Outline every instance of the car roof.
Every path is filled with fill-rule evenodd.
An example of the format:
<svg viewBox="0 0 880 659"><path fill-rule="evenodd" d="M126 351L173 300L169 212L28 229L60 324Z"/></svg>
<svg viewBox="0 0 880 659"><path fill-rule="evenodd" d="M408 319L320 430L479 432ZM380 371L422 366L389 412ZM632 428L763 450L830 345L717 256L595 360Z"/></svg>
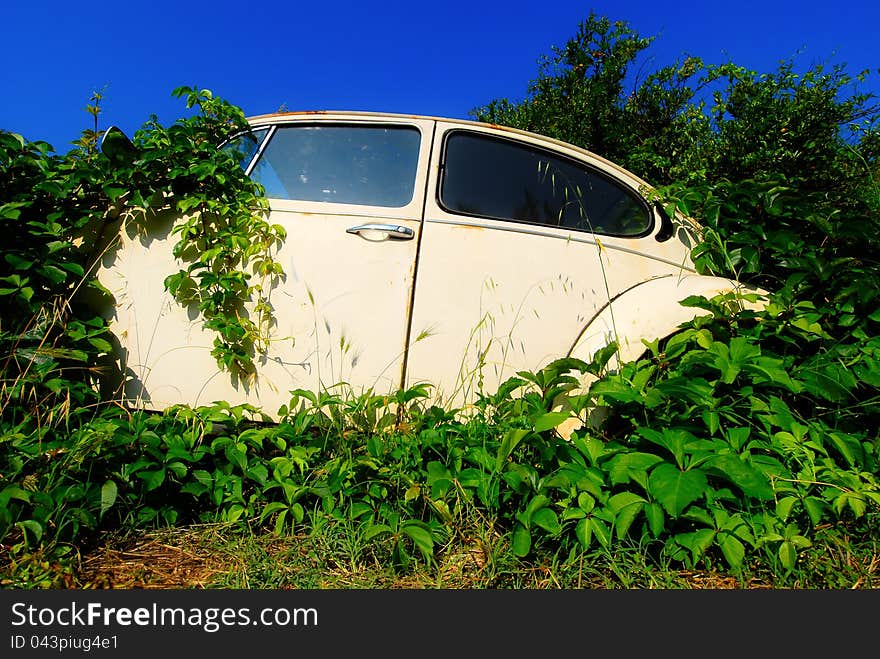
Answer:
<svg viewBox="0 0 880 659"><path fill-rule="evenodd" d="M632 172L592 151L567 142L538 133L499 124L441 116L369 111L339 110L304 110L279 112L257 115L247 117L248 123L263 125L267 124L291 122L316 117L344 121L348 119L360 120L365 119L390 119L428 121L437 121L459 125L464 128L479 127L526 137L552 145L573 149L601 162L610 168L637 181L648 188L654 187Z"/></svg>

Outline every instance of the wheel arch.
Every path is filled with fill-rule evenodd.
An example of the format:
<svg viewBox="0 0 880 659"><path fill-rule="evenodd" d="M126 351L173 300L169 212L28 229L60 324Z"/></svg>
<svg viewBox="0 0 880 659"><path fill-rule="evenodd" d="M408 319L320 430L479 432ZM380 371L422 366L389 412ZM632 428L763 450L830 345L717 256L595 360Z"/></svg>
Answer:
<svg viewBox="0 0 880 659"><path fill-rule="evenodd" d="M731 293L741 294L756 293L763 297L767 292L731 279L695 274L682 275L669 275L642 282L622 292L600 308L583 328L572 344L567 356L590 361L596 352L616 340L618 344L618 351L610 364L621 364L636 359L645 352L644 340L651 341L667 337L676 332L684 322L711 313L703 309L681 305L681 301L690 296L700 296L710 299L720 294ZM739 301L743 308L760 309L764 304L760 298L755 302L740 296Z"/></svg>

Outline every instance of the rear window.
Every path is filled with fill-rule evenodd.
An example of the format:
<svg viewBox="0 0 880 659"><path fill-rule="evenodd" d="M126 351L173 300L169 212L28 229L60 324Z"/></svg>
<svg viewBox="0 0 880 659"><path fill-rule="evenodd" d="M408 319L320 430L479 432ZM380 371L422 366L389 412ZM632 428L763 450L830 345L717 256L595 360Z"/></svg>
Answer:
<svg viewBox="0 0 880 659"><path fill-rule="evenodd" d="M453 132L448 136L445 147L444 172L440 195L440 204L451 213L553 226L618 236L642 236L651 229L652 221L647 205L634 191L604 173L572 160L544 150L501 138L495 138L472 132Z"/></svg>
<svg viewBox="0 0 880 659"><path fill-rule="evenodd" d="M421 138L418 129L408 126L307 125L303 126L279 126L251 172L252 178L263 185L269 198L392 207L406 206L413 198Z"/></svg>

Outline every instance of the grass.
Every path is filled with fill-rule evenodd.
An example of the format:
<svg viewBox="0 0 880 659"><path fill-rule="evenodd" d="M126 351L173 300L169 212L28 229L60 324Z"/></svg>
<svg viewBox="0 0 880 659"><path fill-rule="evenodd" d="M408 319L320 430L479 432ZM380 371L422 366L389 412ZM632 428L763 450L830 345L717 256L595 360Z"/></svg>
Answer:
<svg viewBox="0 0 880 659"><path fill-rule="evenodd" d="M281 536L250 529L244 524L203 524L136 532L112 532L71 555L69 561L47 560L38 551L0 567L0 584L5 588L132 589L510 589L558 590L566 589L622 590L638 589L705 590L808 589L813 590L880 589L880 531L828 525L818 530L815 545L804 551L796 569L787 575L770 564L752 564L735 576L722 569L686 570L656 561L638 547L621 547L611 552L600 550L562 557L544 553L524 563L509 552L506 539L486 529L484 537L474 536L446 547L433 566L420 563L405 571L392 569L386 557L359 539L353 527L343 521L292 535Z"/></svg>

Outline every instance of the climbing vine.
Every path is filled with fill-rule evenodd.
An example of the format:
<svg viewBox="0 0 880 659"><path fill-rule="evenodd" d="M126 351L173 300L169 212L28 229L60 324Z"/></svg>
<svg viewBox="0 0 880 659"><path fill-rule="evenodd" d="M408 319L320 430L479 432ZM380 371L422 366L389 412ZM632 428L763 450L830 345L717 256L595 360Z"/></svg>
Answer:
<svg viewBox="0 0 880 659"><path fill-rule="evenodd" d="M162 216L175 216L173 253L181 267L167 274L164 285L180 304L197 307L206 328L215 332L212 354L222 369L245 379L255 375L254 356L267 348L267 337L274 319L268 293L283 272L273 253L286 236L282 227L268 223L267 204L260 186L249 179L239 165L243 153L235 147L218 148L234 137L250 134L243 111L204 89L180 87L172 95L183 99L191 115L164 127L153 115L129 140L117 133L112 136L127 142L127 149L104 152L98 146L104 131L99 130L101 93L93 94L87 109L94 118L94 126L84 131L71 152L59 156L46 142L31 142L11 132L0 132L0 219L16 240L0 264L0 309L3 319L3 340L11 350L3 352L21 360L20 372L34 372L29 359L40 353L20 352L33 341L44 350L50 346L90 361L95 340L108 355L110 337L97 337L104 326L102 318L81 308L79 293L100 288L93 275L103 249L114 249L102 243L102 236L118 237L118 223L145 234ZM72 341L68 331L84 322L91 328L86 353L71 353L83 332L76 330Z"/></svg>
<svg viewBox="0 0 880 659"><path fill-rule="evenodd" d="M274 319L268 295L273 283L283 276L283 270L273 254L285 237L284 228L267 222L268 205L258 184L250 180L239 165L243 153L237 148L217 148L233 137L250 131L241 109L213 95L209 90L180 87L172 95L185 99L187 109L197 109L196 115L179 120L166 129L153 117L133 136L134 154L124 162L112 166L106 187L110 203L123 200L121 212L134 221L147 224L152 216L174 210L180 217L172 230L177 238L173 253L183 265L164 280L167 289L181 305L195 305L203 316L206 328L216 332L212 354L222 368L243 377L255 374L253 355L266 349L268 332Z"/></svg>

